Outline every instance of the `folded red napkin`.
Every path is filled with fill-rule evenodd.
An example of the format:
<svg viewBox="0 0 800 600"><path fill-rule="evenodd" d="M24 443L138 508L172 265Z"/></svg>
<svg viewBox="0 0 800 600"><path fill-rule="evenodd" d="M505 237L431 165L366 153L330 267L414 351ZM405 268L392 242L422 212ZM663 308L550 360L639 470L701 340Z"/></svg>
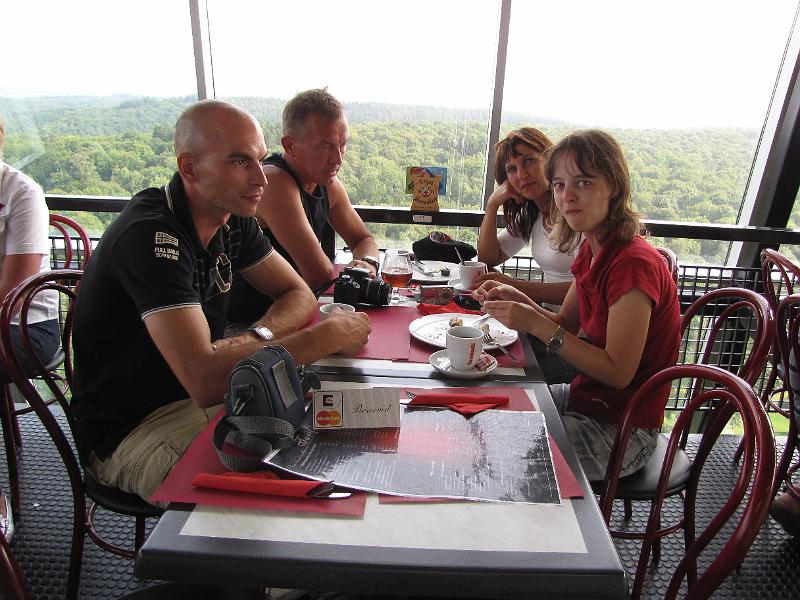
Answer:
<svg viewBox="0 0 800 600"><path fill-rule="evenodd" d="M408 405L413 406L445 406L465 416L470 416L489 409L507 405L510 398L506 395L477 395L465 393L418 393L414 398L409 401Z"/></svg>
<svg viewBox="0 0 800 600"><path fill-rule="evenodd" d="M198 487L272 495L298 497L307 497L309 492L320 485L319 481L280 479L270 471L248 473L228 472L221 474L199 473L192 479L192 485Z"/></svg>
<svg viewBox="0 0 800 600"><path fill-rule="evenodd" d="M453 301L451 301L446 305L427 304L423 303L418 304L418 310L425 315L447 313L482 314L484 314L480 311L465 310Z"/></svg>

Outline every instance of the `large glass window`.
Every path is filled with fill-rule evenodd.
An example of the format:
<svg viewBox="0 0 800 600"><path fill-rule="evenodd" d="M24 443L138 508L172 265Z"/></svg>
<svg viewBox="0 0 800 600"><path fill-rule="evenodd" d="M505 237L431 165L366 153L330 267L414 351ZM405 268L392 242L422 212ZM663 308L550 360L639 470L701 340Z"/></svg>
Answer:
<svg viewBox="0 0 800 600"><path fill-rule="evenodd" d="M4 117L6 133L5 160L31 175L49 194L129 196L145 188L169 179L175 167L172 136L175 119L183 108L197 99L188 3L148 0L132 3L112 3L96 0L74 2L3 2L0 9L3 31L0 37L0 56L4 56L0 84L0 113ZM75 214L95 234L100 232L115 215Z"/></svg>
<svg viewBox="0 0 800 600"><path fill-rule="evenodd" d="M736 224L750 171L797 5L796 0L778 0L766 3L720 0L657 3L622 0L613 3L584 0L567 0L560 2L513 2L501 134L525 124L541 128L556 141L575 128L601 127L612 132L623 145L630 165L636 207L645 217L658 220ZM714 241L668 240L682 262L724 263L729 244Z"/></svg>
<svg viewBox="0 0 800 600"><path fill-rule="evenodd" d="M300 90L327 86L330 92L346 104L351 138L340 175L354 204L385 206L411 206L411 196L404 194L406 166L447 166L448 174L446 196L439 198L441 208L480 209L481 203L498 28L499 2L479 2L410 0L400 3L316 0L278 3L211 1L207 4L217 97L229 99L248 108L262 121L270 150L280 151L280 115L285 102ZM405 236L421 237L421 228L392 225L370 225L385 244Z"/></svg>

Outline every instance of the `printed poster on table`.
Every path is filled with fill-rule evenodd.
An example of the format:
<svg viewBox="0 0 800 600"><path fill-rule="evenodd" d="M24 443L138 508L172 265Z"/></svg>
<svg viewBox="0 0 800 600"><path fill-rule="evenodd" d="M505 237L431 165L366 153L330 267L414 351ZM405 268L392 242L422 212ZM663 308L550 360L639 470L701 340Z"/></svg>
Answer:
<svg viewBox="0 0 800 600"><path fill-rule="evenodd" d="M468 418L448 409L402 406L401 428L314 431L308 422L301 427L298 443L269 457L269 463L286 471L314 479L334 481L342 486L394 495L467 499L506 502L561 504L543 413L534 411L487 410Z"/></svg>

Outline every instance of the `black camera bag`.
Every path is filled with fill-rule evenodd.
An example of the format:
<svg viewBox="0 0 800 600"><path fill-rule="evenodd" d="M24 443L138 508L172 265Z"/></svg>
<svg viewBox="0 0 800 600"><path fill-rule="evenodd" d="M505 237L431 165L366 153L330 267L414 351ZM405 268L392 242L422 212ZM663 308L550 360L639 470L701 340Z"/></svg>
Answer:
<svg viewBox="0 0 800 600"><path fill-rule="evenodd" d="M412 244L412 249L418 260L434 260L455 263L459 263L463 260L470 260L477 255L476 249L468 243L455 240L445 233L438 231L434 231L427 236L417 241Z"/></svg>
<svg viewBox="0 0 800 600"><path fill-rule="evenodd" d="M214 443L221 461L226 468L233 471L246 472L265 469L263 459L274 449L287 448L293 444L295 431L305 416L302 377L288 351L281 346L267 346L237 363L231 372L228 392L225 397L226 414L219 421L214 432ZM223 448L227 443L257 457L251 458L229 453Z"/></svg>

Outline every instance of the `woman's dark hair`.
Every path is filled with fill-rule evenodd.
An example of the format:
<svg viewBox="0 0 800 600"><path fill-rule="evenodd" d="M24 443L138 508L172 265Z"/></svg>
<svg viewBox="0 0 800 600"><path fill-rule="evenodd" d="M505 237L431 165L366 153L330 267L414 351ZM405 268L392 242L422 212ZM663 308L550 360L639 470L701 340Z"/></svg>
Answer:
<svg viewBox="0 0 800 600"><path fill-rule="evenodd" d="M519 145L526 146L536 152L542 154L554 144L543 132L531 127L524 127L511 132L496 145L495 178L498 185L507 181L506 164L513 157L518 157L521 153L518 149ZM520 205L512 201L508 201L503 204L503 209L507 230L516 237L523 238L527 243L530 239L532 227L538 216L539 210L535 202L526 202Z"/></svg>
<svg viewBox="0 0 800 600"><path fill-rule="evenodd" d="M551 185L557 163L572 158L581 173L603 176L609 183L614 191L609 203L609 210L598 239L602 242L612 239L620 243L628 243L637 235L643 232L638 215L632 207L630 176L622 148L613 136L604 131L596 129L589 129L571 133L549 149L544 158L543 173ZM580 234L572 230L561 213L556 210L551 213L553 228L551 236L560 251L564 252L573 247Z"/></svg>

